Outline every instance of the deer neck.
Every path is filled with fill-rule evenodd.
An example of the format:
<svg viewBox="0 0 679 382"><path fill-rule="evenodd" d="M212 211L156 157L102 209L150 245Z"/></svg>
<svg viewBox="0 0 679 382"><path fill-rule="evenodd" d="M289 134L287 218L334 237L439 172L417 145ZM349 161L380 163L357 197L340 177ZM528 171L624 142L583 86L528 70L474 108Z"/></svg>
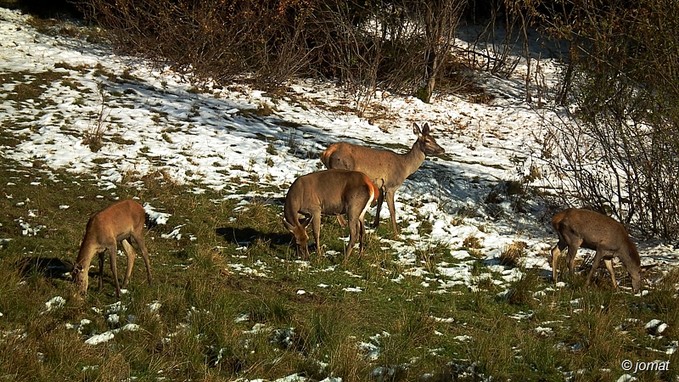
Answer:
<svg viewBox="0 0 679 382"><path fill-rule="evenodd" d="M403 160L404 165L403 167L406 172L406 177L410 175L416 171L421 166L424 161L426 156L420 147L420 143L419 140L414 143L409 152L401 155Z"/></svg>
<svg viewBox="0 0 679 382"><path fill-rule="evenodd" d="M89 240L85 239L81 246L76 260L75 265L80 265L83 269L88 268L93 258L96 254L96 246L89 242Z"/></svg>
<svg viewBox="0 0 679 382"><path fill-rule="evenodd" d="M624 249L627 255L627 256L632 263L632 264L638 268L639 268L641 264L639 255L636 246L632 241L627 238L625 245L625 249Z"/></svg>

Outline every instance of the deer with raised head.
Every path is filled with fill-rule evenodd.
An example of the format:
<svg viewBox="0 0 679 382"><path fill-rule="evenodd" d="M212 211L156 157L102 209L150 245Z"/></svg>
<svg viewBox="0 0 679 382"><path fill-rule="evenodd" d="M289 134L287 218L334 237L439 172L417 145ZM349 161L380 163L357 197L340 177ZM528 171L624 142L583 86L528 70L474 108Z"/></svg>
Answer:
<svg viewBox="0 0 679 382"><path fill-rule="evenodd" d="M627 231L622 224L610 217L590 210L570 208L562 211L554 215L552 219L552 225L559 237L559 241L551 250L551 261L553 281L557 283L557 265L558 257L564 249L568 247L567 261L569 272L573 273L575 257L580 247L596 251L591 268L586 281L586 285L590 284L593 275L599 267L602 259L609 272L614 288L618 288L612 264L612 258L618 257L631 277L633 292L639 292L641 281L641 269L640 258L636 246L631 240Z"/></svg>
<svg viewBox="0 0 679 382"><path fill-rule="evenodd" d="M317 253L322 256L322 248L320 244L320 237L321 215L335 215L346 214L349 223L350 237L345 258L350 257L357 239L359 243L359 254L363 254L365 233L364 216L367 210L379 194L379 190L365 174L359 172L337 169L332 169L308 174L297 178L290 187L285 198L283 222L285 226L295 237L297 254L305 258L309 258L307 227L311 222L316 245Z"/></svg>
<svg viewBox="0 0 679 382"><path fill-rule="evenodd" d="M110 259L111 269L116 289L116 296L120 298L120 286L117 273L116 257L117 253L117 243L121 242L127 258L127 268L122 287L126 288L131 275L136 254L128 240L132 240L141 252L146 268L148 283L152 281L148 252L144 242L143 231L146 216L144 209L139 203L131 200L124 200L111 205L91 216L87 224L85 234L72 273L73 279L77 286L80 296L84 296L87 292L90 265L95 255L99 255L99 289L103 284L103 275L104 255L107 251Z"/></svg>
<svg viewBox="0 0 679 382"><path fill-rule="evenodd" d="M363 172L379 187L380 193L377 202L377 209L373 227L377 227L379 223L379 218L382 205L385 199L390 213L393 230L395 236L399 235L395 212L395 193L409 175L414 173L423 163L427 155L439 155L445 153L444 149L439 145L431 134L429 124L425 123L421 130L418 125L414 123L413 132L418 138L408 153L399 154L389 150L372 148L343 142L333 143L321 154L321 161L328 169L345 169Z"/></svg>

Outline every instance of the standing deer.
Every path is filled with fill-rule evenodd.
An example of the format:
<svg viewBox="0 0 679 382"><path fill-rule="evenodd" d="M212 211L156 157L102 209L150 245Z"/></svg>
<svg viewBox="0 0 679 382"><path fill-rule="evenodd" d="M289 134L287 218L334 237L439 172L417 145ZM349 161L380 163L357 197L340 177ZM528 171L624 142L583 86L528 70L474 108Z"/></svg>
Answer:
<svg viewBox="0 0 679 382"><path fill-rule="evenodd" d="M321 154L321 161L328 169L344 169L363 172L381 189L377 203L377 209L373 226L377 227L379 223L379 218L382 205L385 198L389 209L393 230L395 237L399 234L396 222L395 207L394 203L396 190L401 186L405 179L417 170L425 160L426 155L439 155L444 153L445 151L430 134L429 123L425 123L421 130L418 124L414 124L413 131L417 138L410 151L404 154L398 154L390 150L378 149L342 142L332 144Z"/></svg>
<svg viewBox="0 0 679 382"><path fill-rule="evenodd" d="M617 256L628 272L632 280L632 285L634 293L638 292L641 281L640 270L641 272L640 258L636 246L631 240L623 225L610 217L590 210L570 208L553 215L552 224L558 235L560 241L551 249L551 260L553 280L556 284L557 278L557 265L558 257L564 249L568 246L568 263L569 273L573 273L575 257L577 252L580 247L591 249L596 251L592 266L587 278L586 285L590 284L593 275L600 265L602 259L610 274L613 285L617 289L617 285L612 264L612 258Z"/></svg>
<svg viewBox="0 0 679 382"><path fill-rule="evenodd" d="M308 174L297 178L290 187L285 198L283 224L295 237L297 254L307 259L309 255L307 243L309 238L305 229L311 221L318 255L322 255L320 239L321 214L332 215L346 214L349 222L350 238L346 253L346 259L350 256L357 239L360 245L359 254L363 254L365 229L364 222L364 215L379 193L378 189L365 174L359 172L337 169L333 169ZM304 225L299 221L304 218Z"/></svg>
<svg viewBox="0 0 679 382"><path fill-rule="evenodd" d="M72 273L73 279L81 296L87 294L90 263L95 255L99 254L99 289L103 284L104 253L108 252L111 264L111 269L116 289L116 297L120 297L120 287L117 272L116 258L117 252L117 242L121 242L127 257L127 270L121 287L126 288L131 275L136 254L127 240L131 238L141 252L146 268L148 283L152 281L149 258L143 235L143 228L145 221L145 211L139 203L131 200L125 200L115 203L91 216L87 224L85 234Z"/></svg>

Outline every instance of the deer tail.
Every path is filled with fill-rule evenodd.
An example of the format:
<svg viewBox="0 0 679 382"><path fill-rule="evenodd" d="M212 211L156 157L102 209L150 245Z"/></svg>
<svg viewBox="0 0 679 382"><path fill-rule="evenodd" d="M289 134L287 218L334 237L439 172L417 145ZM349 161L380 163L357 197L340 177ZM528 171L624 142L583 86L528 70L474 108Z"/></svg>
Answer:
<svg viewBox="0 0 679 382"><path fill-rule="evenodd" d="M368 186L370 191L371 196L370 201L367 205L372 205L376 202L379 197L380 193L380 189L373 183L367 175L364 175L364 180Z"/></svg>
<svg viewBox="0 0 679 382"><path fill-rule="evenodd" d="M367 211L377 200L379 194L379 190L374 184L367 176L368 175L363 174L363 180L368 189L369 195L368 199L360 214L360 221L362 221Z"/></svg>

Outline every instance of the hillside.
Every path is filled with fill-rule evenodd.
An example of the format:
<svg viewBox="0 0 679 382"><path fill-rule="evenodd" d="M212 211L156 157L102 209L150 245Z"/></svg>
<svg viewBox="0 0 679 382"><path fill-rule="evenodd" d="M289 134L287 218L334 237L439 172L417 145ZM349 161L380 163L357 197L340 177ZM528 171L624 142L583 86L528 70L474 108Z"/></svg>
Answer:
<svg viewBox="0 0 679 382"><path fill-rule="evenodd" d="M477 74L484 97L438 96L432 104L395 94L378 93L359 118L361 105L332 84L313 80L290 82L285 92L272 93L253 88L245 81L225 87L197 86L167 68L153 66L138 58L115 55L107 46L86 42L76 25L57 25L37 30L24 15L0 8L0 98L1 186L0 251L3 268L0 284L0 349L13 356L0 363L0 375L15 380L69 378L87 380L368 380L486 380L497 379L594 380L631 380L621 361L668 361L671 371L635 373L642 380L676 380L677 312L674 302L678 250L666 244L638 240L643 264L655 265L641 294L631 295L629 277L620 265L617 270L621 291L613 291L604 271L594 287L585 289L583 277L567 277L554 286L547 254L557 240L548 223L556 208L548 203L551 183L541 158L549 121L556 113L524 102L520 67L510 80ZM296 177L322 168L318 155L331 143L342 140L404 152L416 141L411 126L427 122L446 154L426 160L395 195L401 237L393 238L385 205L379 229L370 229L366 255L343 262L342 248L349 236L332 218L325 219L321 238L326 248L325 258L298 259L280 219L285 192ZM114 297L108 263L102 291L93 286L85 303L73 299L68 275L89 215L120 198L139 198L157 225L148 232L155 282L149 287L139 262L129 289L118 302ZM539 62L548 79L554 75L559 63L547 58Z"/></svg>

